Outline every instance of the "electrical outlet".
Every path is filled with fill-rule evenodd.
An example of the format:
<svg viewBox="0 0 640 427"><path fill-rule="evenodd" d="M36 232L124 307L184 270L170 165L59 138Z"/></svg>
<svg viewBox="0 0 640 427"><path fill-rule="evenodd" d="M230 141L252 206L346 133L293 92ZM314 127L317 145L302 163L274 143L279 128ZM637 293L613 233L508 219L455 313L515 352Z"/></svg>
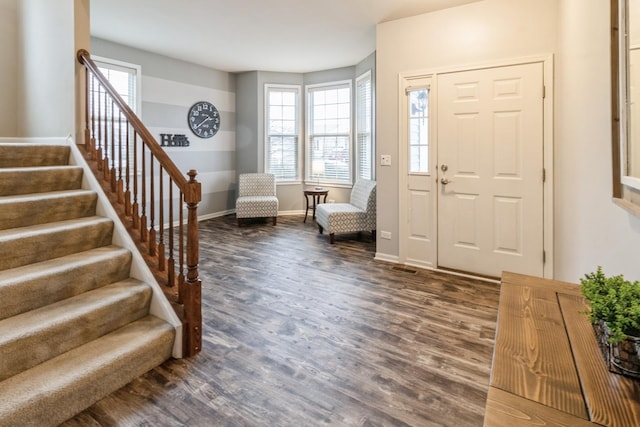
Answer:
<svg viewBox="0 0 640 427"><path fill-rule="evenodd" d="M391 164L391 155L383 155L385 154L381 155L381 166L390 166Z"/></svg>
<svg viewBox="0 0 640 427"><path fill-rule="evenodd" d="M391 239L391 232L387 231L381 231L380 236L383 239Z"/></svg>

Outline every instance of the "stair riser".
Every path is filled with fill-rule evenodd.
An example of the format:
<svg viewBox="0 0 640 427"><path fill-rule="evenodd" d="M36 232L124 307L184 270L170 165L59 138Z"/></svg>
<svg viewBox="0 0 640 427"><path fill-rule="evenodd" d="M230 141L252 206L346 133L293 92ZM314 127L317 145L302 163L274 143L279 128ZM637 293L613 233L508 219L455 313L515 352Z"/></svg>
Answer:
<svg viewBox="0 0 640 427"><path fill-rule="evenodd" d="M115 250L110 247L93 250L99 255L74 254L67 257L5 271L0 280L0 320L31 310L119 281L123 280L129 276L131 264L131 252L121 249Z"/></svg>
<svg viewBox="0 0 640 427"><path fill-rule="evenodd" d="M23 169L0 169L0 196L25 194L78 189L81 187L83 173L81 168L77 167L60 167L62 168Z"/></svg>
<svg viewBox="0 0 640 427"><path fill-rule="evenodd" d="M103 220L90 225L85 225L78 227L50 230L46 229L41 232L13 236L8 239L4 239L0 235L0 246L4 253L0 260L0 270L4 270L51 259L111 244L113 228L113 222Z"/></svg>
<svg viewBox="0 0 640 427"><path fill-rule="evenodd" d="M70 148L66 146L44 145L34 145L10 143L0 143L0 168L13 167L43 166L62 165L68 165L70 153Z"/></svg>
<svg viewBox="0 0 640 427"><path fill-rule="evenodd" d="M97 290L0 322L0 382L23 371L100 337L147 315L151 296L151 288L144 283L126 281L107 286Z"/></svg>
<svg viewBox="0 0 640 427"><path fill-rule="evenodd" d="M81 347L23 373L13 377L0 384L0 427L29 426L45 427L56 426L146 372L170 358L175 332L169 325L150 316L102 338L97 342Z"/></svg>
<svg viewBox="0 0 640 427"><path fill-rule="evenodd" d="M92 194L70 195L66 197L59 197L42 199L22 200L17 201L13 199L10 201L0 199L0 229L8 229L69 219L80 218L95 215L97 199L97 195L93 192Z"/></svg>

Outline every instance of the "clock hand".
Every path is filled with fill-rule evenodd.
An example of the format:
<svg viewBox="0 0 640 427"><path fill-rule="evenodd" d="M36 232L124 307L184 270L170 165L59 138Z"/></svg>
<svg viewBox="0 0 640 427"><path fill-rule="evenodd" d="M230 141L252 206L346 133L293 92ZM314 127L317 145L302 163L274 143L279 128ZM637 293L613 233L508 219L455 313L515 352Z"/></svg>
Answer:
<svg viewBox="0 0 640 427"><path fill-rule="evenodd" d="M212 120L211 116L204 119L204 120L194 127L194 129L197 129L202 125L209 120Z"/></svg>

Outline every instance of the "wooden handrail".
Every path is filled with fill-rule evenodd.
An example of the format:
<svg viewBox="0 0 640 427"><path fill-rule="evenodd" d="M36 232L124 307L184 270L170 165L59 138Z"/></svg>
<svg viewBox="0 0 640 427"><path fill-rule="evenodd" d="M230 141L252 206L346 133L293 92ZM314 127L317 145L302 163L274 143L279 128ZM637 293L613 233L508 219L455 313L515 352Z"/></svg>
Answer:
<svg viewBox="0 0 640 427"><path fill-rule="evenodd" d="M183 322L183 356L191 356L202 350L201 285L198 269L199 261L199 244L197 207L202 198L201 185L196 179L197 172L190 169L186 175L180 171L139 118L117 92L92 59L88 51L82 49L77 52L77 60L86 67L86 88L85 149L94 173L101 181L103 187L153 273ZM187 209L187 224L185 233L183 207ZM179 211L177 228L173 223L175 211ZM180 199L174 204L174 185ZM169 223L164 224L165 212L169 218ZM179 257L177 267L175 260L175 251ZM155 224L157 211L160 224ZM177 237L178 249L173 245ZM133 162L133 171L128 165ZM164 244L167 236L168 245Z"/></svg>
<svg viewBox="0 0 640 427"><path fill-rule="evenodd" d="M110 83L99 70L99 68L91 58L89 52L84 49L80 49L77 53L78 61L91 71L92 73L113 99L114 103L118 106L130 124L145 142L150 141L156 142L155 144L147 143L148 148L154 156L163 166L174 182L181 188L186 189L188 182L186 177L182 174L146 127L137 116L120 96Z"/></svg>

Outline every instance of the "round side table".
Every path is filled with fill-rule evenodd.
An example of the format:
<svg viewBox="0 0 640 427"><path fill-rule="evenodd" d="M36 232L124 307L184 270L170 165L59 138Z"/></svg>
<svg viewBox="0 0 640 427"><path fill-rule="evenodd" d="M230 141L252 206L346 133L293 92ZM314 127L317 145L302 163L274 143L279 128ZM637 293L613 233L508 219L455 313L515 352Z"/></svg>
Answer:
<svg viewBox="0 0 640 427"><path fill-rule="evenodd" d="M307 217L310 206L309 199L310 195L312 199L312 217L315 221L316 206L320 203L320 197L324 195L323 203L326 203L326 201L329 190L325 189L317 189L311 188L313 189L308 189L304 190L304 194L306 202L306 206L305 217L303 222L306 222Z"/></svg>

